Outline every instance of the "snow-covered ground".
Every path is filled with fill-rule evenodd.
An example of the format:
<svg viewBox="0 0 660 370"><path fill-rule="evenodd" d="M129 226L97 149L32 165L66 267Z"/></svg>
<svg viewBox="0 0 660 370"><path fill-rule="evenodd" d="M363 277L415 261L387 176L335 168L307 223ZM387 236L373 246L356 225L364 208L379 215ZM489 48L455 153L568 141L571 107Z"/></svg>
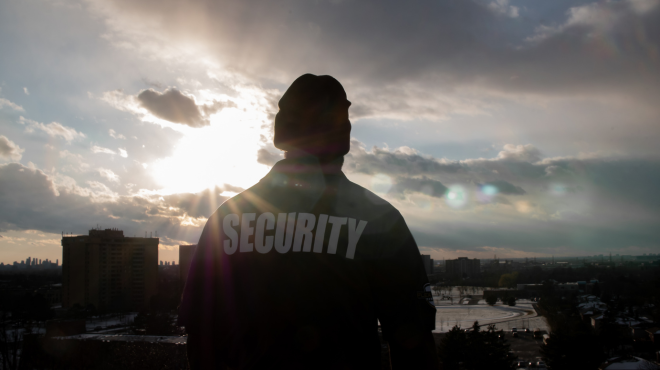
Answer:
<svg viewBox="0 0 660 370"><path fill-rule="evenodd" d="M124 327L132 324L137 313L133 312L118 316L120 315L108 315L96 317L91 317L86 319L86 328L88 332L93 331L100 333L106 330L110 330L115 329L118 327ZM96 327L100 327L104 330L100 331L95 331Z"/></svg>
<svg viewBox="0 0 660 370"><path fill-rule="evenodd" d="M437 311L436 318L436 333L447 332L456 325L465 328L471 327L476 320L483 326L494 324L497 329L509 331L513 328L523 329L524 328L548 330L547 325L544 318L537 315L530 300L522 299L517 300L515 307L500 303L490 307L482 298L484 288L476 287L468 287L461 289L456 288L433 292Z"/></svg>

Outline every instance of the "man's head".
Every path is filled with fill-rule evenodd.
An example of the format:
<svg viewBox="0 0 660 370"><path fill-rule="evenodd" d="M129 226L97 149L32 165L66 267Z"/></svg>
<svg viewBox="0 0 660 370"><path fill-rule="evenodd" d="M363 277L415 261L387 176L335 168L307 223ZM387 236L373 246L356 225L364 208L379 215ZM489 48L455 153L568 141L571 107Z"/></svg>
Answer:
<svg viewBox="0 0 660 370"><path fill-rule="evenodd" d="M348 109L351 103L347 100L345 91L340 83L334 78L330 76L318 76L310 74L305 74L296 79L281 98L278 104L280 110L275 118L274 137L274 146L288 152L305 152L327 160L342 156L348 153L350 146L350 138L351 124L348 117Z"/></svg>

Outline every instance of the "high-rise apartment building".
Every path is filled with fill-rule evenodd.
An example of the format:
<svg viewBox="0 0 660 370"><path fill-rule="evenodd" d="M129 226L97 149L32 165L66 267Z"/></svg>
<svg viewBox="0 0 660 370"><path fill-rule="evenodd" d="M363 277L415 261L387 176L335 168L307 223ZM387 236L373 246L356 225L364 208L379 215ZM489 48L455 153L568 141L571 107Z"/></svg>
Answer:
<svg viewBox="0 0 660 370"><path fill-rule="evenodd" d="M91 229L89 235L63 236L62 240L63 252L62 275L62 308L69 308L77 304L83 307L91 304L100 310L118 311L123 310L138 310L149 306L151 296L157 295L158 285L158 238L124 237L123 231L114 229L97 230Z"/></svg>
<svg viewBox="0 0 660 370"><path fill-rule="evenodd" d="M424 266L427 275L428 274L433 274L434 272L434 261L435 260L431 259L430 255L425 255L423 254L421 255Z"/></svg>
<svg viewBox="0 0 660 370"><path fill-rule="evenodd" d="M179 258L180 278L181 288L185 287L185 283L187 279L188 274L193 255L197 246L196 244L192 245L179 245Z"/></svg>
<svg viewBox="0 0 660 370"><path fill-rule="evenodd" d="M470 277L476 275L480 273L480 260L475 258L476 259L470 259L466 257L460 257L455 260L446 260L446 271L447 275L453 276L466 277Z"/></svg>

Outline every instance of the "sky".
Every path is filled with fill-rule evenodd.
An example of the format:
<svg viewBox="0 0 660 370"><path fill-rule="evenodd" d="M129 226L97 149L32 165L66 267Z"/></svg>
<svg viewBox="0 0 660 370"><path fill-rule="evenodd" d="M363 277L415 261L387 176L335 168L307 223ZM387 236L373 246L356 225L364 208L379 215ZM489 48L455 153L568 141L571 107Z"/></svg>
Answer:
<svg viewBox="0 0 660 370"><path fill-rule="evenodd" d="M304 73L332 75L342 83L352 104L349 113L353 127L351 148L343 169L349 179L383 197L402 212L422 252L435 259L552 256L660 253L660 0L554 1L533 0L395 1L346 0L226 1L200 0L8 0L0 2L0 262L11 263L30 257L61 260L61 233L85 234L93 227L122 229L127 237L159 232L161 260L178 260L178 244L196 243L207 218L225 200L257 183L283 155L272 144L276 103L293 80Z"/></svg>

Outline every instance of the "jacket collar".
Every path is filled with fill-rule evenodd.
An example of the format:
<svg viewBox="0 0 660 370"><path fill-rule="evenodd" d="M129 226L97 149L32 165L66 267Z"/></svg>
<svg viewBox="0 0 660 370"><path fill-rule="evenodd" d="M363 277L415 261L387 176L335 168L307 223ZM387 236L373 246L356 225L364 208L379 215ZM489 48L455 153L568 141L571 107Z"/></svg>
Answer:
<svg viewBox="0 0 660 370"><path fill-rule="evenodd" d="M329 182L335 182L330 178L334 177L341 181L346 178L341 169L343 162L343 158L338 158L336 162L323 167L316 156L306 156L289 159L284 159L277 162L270 171L260 182L266 182L266 185L274 187L288 187L305 192L317 193L322 194Z"/></svg>

